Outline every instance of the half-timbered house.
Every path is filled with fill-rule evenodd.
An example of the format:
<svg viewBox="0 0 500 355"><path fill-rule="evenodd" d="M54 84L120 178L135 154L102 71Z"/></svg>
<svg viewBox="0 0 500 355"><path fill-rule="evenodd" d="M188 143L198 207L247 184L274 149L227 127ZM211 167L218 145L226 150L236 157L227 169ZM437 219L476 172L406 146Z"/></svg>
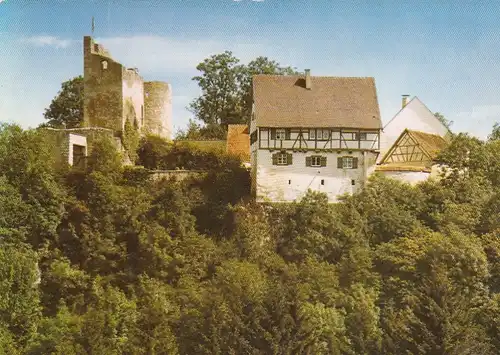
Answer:
<svg viewBox="0 0 500 355"><path fill-rule="evenodd" d="M435 178L439 178L442 171L441 167L435 160L438 153L448 145L448 141L440 135L405 129L403 132L382 158L380 165L376 166L376 171L388 177L413 184L426 180L431 177Z"/></svg>
<svg viewBox="0 0 500 355"><path fill-rule="evenodd" d="M374 170L380 143L381 120L374 78L368 78L311 76L307 69L304 76L256 75L253 79L253 107L250 128L252 190L257 201L284 202L298 200L310 189L326 193L330 202L335 202L340 195L354 192L364 185L367 178Z"/></svg>

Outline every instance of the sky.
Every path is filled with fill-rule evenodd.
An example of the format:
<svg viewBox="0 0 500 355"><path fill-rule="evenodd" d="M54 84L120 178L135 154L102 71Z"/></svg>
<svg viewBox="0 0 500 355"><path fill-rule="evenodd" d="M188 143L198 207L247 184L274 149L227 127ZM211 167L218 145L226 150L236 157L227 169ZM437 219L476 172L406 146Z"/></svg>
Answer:
<svg viewBox="0 0 500 355"><path fill-rule="evenodd" d="M195 66L208 56L230 50L243 64L261 55L301 70L311 69L311 75L375 77L382 122L386 123L400 110L402 93L417 96L434 112L440 112L453 122L452 131L467 132L484 139L500 119L500 1L460 1L396 0L392 1L270 0L0 0L0 122L16 122L25 127L35 127L43 121L43 112L60 89L61 82L83 73L83 36L91 34L91 18L95 18L94 38L110 51L112 56L127 67L137 67L146 81L159 80L172 84L174 131L184 128L192 115L185 107L201 93L192 77L198 74Z"/></svg>

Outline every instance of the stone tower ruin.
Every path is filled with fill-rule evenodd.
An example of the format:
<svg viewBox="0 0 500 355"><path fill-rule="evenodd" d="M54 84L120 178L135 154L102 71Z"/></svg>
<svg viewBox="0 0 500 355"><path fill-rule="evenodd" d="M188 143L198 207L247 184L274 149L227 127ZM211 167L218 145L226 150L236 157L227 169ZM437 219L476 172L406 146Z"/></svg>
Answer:
<svg viewBox="0 0 500 355"><path fill-rule="evenodd" d="M172 111L171 88L170 84L158 81L144 82L145 120L145 125L144 129L146 132L156 134L165 137L171 137L171 121Z"/></svg>
<svg viewBox="0 0 500 355"><path fill-rule="evenodd" d="M112 58L109 52L100 44L96 43L92 37L85 35L83 44L84 64L84 127L94 127L107 128L113 130L117 136L121 135L128 120L132 126L139 130L141 134L152 133L171 140L171 114L172 110L171 95L171 86L167 83L154 81L145 83L137 68L127 68Z"/></svg>

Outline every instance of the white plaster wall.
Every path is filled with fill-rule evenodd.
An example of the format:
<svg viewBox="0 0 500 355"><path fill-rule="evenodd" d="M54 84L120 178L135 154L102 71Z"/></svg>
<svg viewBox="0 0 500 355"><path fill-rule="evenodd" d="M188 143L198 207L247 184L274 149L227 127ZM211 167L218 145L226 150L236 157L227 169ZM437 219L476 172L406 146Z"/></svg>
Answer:
<svg viewBox="0 0 500 355"><path fill-rule="evenodd" d="M351 194L359 190L365 183L366 179L374 170L376 155L370 152L351 152L343 151L339 153L289 152L293 154L293 165L281 166L272 165L272 154L277 152L264 149L258 149L254 160L256 168L256 201L261 202L290 202L301 199L309 189L326 193L330 202L336 202L338 196L347 193ZM346 155L358 157L358 169L337 169L337 157ZM306 167L305 156L320 155L327 156L327 167ZM324 185L321 185L321 180L324 180ZM354 179L355 185L351 184Z"/></svg>
<svg viewBox="0 0 500 355"><path fill-rule="evenodd" d="M420 172L398 171L379 171L378 173L387 177L414 185L424 181L428 179L431 174L426 172Z"/></svg>
<svg viewBox="0 0 500 355"><path fill-rule="evenodd" d="M85 136L82 136L74 134L69 134L69 138L68 142L69 146L68 153L69 151L68 158L68 162L71 167L73 163L73 145L85 146L85 156L87 156L87 140Z"/></svg>
<svg viewBox="0 0 500 355"><path fill-rule="evenodd" d="M416 96L385 126L381 135L381 141L379 161L380 161L390 147L394 144L397 139L405 129L420 131L427 133L439 135L443 137L448 133L448 130L434 115Z"/></svg>

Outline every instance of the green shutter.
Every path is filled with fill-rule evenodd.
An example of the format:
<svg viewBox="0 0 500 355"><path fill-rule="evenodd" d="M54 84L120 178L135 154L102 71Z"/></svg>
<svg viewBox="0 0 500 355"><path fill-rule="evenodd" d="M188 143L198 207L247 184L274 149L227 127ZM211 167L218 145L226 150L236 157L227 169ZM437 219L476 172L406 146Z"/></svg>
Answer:
<svg viewBox="0 0 500 355"><path fill-rule="evenodd" d="M292 155L293 154L289 153L287 155L287 165L292 165L293 159Z"/></svg>
<svg viewBox="0 0 500 355"><path fill-rule="evenodd" d="M276 138L276 129L272 128L274 129L271 129L271 140L275 140Z"/></svg>
<svg viewBox="0 0 500 355"><path fill-rule="evenodd" d="M278 164L277 153L276 153L272 155L272 163L273 165L277 165Z"/></svg>
<svg viewBox="0 0 500 355"><path fill-rule="evenodd" d="M285 132L285 138L286 140L290 140L291 133L291 129L286 129Z"/></svg>
<svg viewBox="0 0 500 355"><path fill-rule="evenodd" d="M307 158L306 156L306 166L309 167L311 166L312 162L312 157L308 156Z"/></svg>
<svg viewBox="0 0 500 355"><path fill-rule="evenodd" d="M358 158L356 157L354 158L353 159L353 169L357 169L358 167Z"/></svg>
<svg viewBox="0 0 500 355"><path fill-rule="evenodd" d="M320 159L321 165L322 167L326 167L327 163L327 157L323 156Z"/></svg>
<svg viewBox="0 0 500 355"><path fill-rule="evenodd" d="M339 168L343 168L342 159L342 157L338 157L337 160L337 167Z"/></svg>

